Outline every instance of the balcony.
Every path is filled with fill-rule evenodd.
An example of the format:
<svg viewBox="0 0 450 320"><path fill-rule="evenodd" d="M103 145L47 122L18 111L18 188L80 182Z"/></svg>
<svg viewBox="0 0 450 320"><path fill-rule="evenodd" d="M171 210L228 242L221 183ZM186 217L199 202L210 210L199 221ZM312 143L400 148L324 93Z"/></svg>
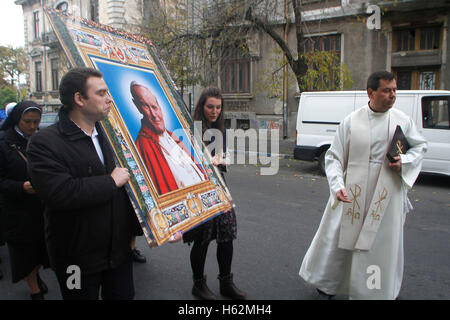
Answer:
<svg viewBox="0 0 450 320"><path fill-rule="evenodd" d="M422 66L432 66L441 65L442 62L441 51L440 49L436 49L432 50L427 50L405 51L393 52L391 56L392 58L392 67L399 67Z"/></svg>
<svg viewBox="0 0 450 320"><path fill-rule="evenodd" d="M59 46L59 41L54 31L50 32L42 33L41 36L42 45L49 46L47 47L54 48Z"/></svg>

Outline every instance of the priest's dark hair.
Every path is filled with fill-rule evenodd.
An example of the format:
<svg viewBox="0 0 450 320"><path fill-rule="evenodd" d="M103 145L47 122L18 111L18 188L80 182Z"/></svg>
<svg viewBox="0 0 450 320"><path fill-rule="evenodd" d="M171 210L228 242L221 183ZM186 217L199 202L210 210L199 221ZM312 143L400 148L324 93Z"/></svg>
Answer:
<svg viewBox="0 0 450 320"><path fill-rule="evenodd" d="M64 107L65 111L69 111L73 109L75 103L74 100L74 95L78 92L86 99L88 98L86 92L86 82L89 77L95 77L102 78L103 76L101 72L97 70L91 68L83 67L78 67L70 70L62 77L59 88L60 100Z"/></svg>
<svg viewBox="0 0 450 320"><path fill-rule="evenodd" d="M391 81L395 79L394 74L388 71L376 71L378 72L373 72L369 77L367 81L367 89L371 88L375 91L379 88L381 79Z"/></svg>

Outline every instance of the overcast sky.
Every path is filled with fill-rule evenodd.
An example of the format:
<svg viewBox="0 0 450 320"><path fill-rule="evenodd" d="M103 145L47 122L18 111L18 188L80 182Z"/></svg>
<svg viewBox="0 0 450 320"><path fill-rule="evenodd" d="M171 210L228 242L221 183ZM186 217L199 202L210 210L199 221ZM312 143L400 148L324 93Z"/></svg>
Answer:
<svg viewBox="0 0 450 320"><path fill-rule="evenodd" d="M0 0L0 45L5 46L10 45L14 47L24 47L24 33L23 26L24 24L23 19L22 6L16 5L14 0Z"/></svg>

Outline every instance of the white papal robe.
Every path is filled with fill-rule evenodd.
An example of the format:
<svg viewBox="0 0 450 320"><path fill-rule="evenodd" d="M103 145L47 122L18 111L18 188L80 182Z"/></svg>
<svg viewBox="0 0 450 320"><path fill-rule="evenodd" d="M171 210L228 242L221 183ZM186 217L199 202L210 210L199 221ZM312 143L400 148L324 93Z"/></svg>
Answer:
<svg viewBox="0 0 450 320"><path fill-rule="evenodd" d="M335 207L336 193L345 186L345 180L348 161L351 131L351 115L347 116L339 126L333 142L325 157L326 171L330 189L330 196L319 227L303 260L299 273L304 280L327 294L346 294L352 299L395 299L399 294L403 276L403 227L406 214L412 207L407 197L407 189L411 188L420 172L423 157L428 143L418 131L413 121L404 113L396 109L391 109L383 113L375 113L367 105L362 107L368 114L369 119L370 141L369 171L367 181L367 189L364 214L365 219L371 202L381 168L387 165L386 152L393 135L392 128L389 124L391 118L399 120L404 133L411 147L405 155L401 155L402 168L400 173L393 172L394 178L398 183L398 191L393 194L386 208L374 241L369 250L348 250L338 248L341 219L343 214L342 203Z"/></svg>

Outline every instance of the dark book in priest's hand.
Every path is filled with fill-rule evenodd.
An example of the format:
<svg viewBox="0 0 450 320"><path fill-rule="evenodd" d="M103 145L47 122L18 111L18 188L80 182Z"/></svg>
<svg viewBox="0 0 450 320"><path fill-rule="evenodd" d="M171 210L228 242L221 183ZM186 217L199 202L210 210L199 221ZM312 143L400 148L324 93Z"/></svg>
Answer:
<svg viewBox="0 0 450 320"><path fill-rule="evenodd" d="M387 153L387 156L390 162L395 162L394 157L407 152L410 147L410 146L400 126L398 124L397 126Z"/></svg>

